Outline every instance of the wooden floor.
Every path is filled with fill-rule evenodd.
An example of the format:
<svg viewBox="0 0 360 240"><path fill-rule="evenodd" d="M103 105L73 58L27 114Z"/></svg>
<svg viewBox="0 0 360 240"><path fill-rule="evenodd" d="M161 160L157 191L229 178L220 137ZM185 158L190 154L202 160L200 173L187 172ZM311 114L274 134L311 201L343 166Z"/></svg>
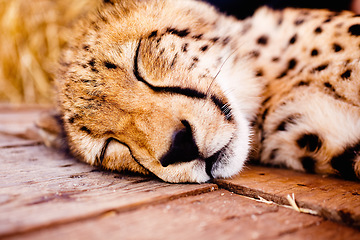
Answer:
<svg viewBox="0 0 360 240"><path fill-rule="evenodd" d="M218 180L208 184L169 184L153 178L105 171L86 165L70 157L47 148L36 140L27 140L19 137L32 137L33 122L42 110L37 107L17 108L0 105L0 174L0 239L174 239L341 239L360 239L360 183L315 175L310 175L282 169L274 169L256 166L249 166L236 178L229 180Z"/></svg>

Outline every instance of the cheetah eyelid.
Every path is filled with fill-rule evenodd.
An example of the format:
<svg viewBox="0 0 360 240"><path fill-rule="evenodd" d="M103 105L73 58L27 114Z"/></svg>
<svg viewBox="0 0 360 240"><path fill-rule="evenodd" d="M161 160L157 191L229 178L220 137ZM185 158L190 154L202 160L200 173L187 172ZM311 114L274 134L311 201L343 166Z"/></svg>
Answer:
<svg viewBox="0 0 360 240"><path fill-rule="evenodd" d="M142 167L150 172L152 172L151 171L143 166L134 156L129 145L125 143L120 141L117 139L113 137L109 137L105 142L101 150L100 155L97 159L96 161L99 166L102 166L105 157L106 151L109 145L112 141L114 141L118 142L118 143L123 145L129 149L129 152L131 156L137 164L138 164Z"/></svg>
<svg viewBox="0 0 360 240"><path fill-rule="evenodd" d="M135 53L134 59L133 72L137 80L144 83L145 84L151 89L156 92L160 92L171 93L180 94L188 97L200 99L207 99L208 95L206 94L190 88L174 87L163 87L153 86L142 77L139 71L139 64L138 66L139 58L140 47L141 45L142 39L140 39L137 47ZM223 107L228 105L218 98L213 95L209 98L221 112L225 117L226 120L231 121L233 120L231 116L229 116L229 107L225 108Z"/></svg>
<svg viewBox="0 0 360 240"><path fill-rule="evenodd" d="M140 39L135 53L134 62L134 74L138 81L142 82L148 86L151 89L156 92L167 92L181 94L190 97L195 98L204 99L206 98L206 94L200 92L193 89L188 88L174 87L163 87L153 86L142 77L139 71L138 61L140 48L142 39Z"/></svg>

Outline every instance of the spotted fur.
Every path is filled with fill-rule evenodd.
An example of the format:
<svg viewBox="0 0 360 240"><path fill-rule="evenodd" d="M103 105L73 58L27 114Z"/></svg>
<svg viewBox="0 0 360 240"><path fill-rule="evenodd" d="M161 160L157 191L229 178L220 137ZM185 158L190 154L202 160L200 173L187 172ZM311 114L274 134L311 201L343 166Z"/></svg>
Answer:
<svg viewBox="0 0 360 240"><path fill-rule="evenodd" d="M173 182L205 182L212 178L232 177L241 170L250 153L263 163L284 166L298 170L326 174L338 174L346 178L360 177L360 143L359 98L360 18L350 12L335 13L324 10L288 9L281 11L261 8L250 18L240 21L219 13L212 7L200 1L149 0L145 1L131 0L105 2L99 11L86 17L76 25L63 56L56 80L59 102L68 143L73 154L86 162L114 170L128 170L145 174L153 174L166 181Z"/></svg>

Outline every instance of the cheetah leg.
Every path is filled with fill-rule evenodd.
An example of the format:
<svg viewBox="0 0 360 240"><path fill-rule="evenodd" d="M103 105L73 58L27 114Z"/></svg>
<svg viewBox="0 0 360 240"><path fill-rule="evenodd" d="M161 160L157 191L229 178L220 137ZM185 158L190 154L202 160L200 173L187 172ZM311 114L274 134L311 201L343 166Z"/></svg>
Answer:
<svg viewBox="0 0 360 240"><path fill-rule="evenodd" d="M314 90L308 91L305 89L297 91L296 95L269 108L263 114L261 148L260 152L262 162L268 164L277 165L281 165L298 170L303 171L325 174L337 174L349 179L360 178L360 108L357 106L348 102L337 99L323 92Z"/></svg>

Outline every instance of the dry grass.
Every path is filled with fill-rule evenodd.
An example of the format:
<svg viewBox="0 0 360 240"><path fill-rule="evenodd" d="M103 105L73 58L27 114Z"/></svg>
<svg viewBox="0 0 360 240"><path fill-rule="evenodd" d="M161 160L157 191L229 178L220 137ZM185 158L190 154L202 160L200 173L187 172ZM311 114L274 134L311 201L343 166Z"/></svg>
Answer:
<svg viewBox="0 0 360 240"><path fill-rule="evenodd" d="M0 101L14 103L49 103L53 101L52 78L52 74L56 62L59 56L61 49L65 45L66 36L70 31L69 26L74 20L88 11L94 9L100 0L0 0Z"/></svg>

